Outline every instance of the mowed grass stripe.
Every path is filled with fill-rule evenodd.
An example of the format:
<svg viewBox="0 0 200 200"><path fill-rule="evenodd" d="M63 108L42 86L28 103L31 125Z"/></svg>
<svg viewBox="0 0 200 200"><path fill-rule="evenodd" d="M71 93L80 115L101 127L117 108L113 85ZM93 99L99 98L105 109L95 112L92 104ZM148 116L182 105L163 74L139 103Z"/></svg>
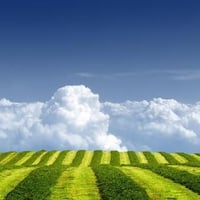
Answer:
<svg viewBox="0 0 200 200"><path fill-rule="evenodd" d="M139 164L140 161L139 160L137 154L136 156L136 152L132 151L128 151L128 153L127 151L130 162L131 165L138 164Z"/></svg>
<svg viewBox="0 0 200 200"><path fill-rule="evenodd" d="M190 173L186 171L182 171L175 168L169 167L171 166L155 165L140 165L139 167L143 168L148 169L159 175L164 176L162 177L168 178L179 184L183 185L187 188L188 188L194 192L195 192L198 194L200 194L200 176L195 175Z"/></svg>
<svg viewBox="0 0 200 200"><path fill-rule="evenodd" d="M27 160L31 158L35 152L31 151L32 152L27 152L27 154L22 158L15 163L16 166L20 166L24 164Z"/></svg>
<svg viewBox="0 0 200 200"><path fill-rule="evenodd" d="M43 151L35 160L32 164L33 165L38 165L43 157L47 152L48 151Z"/></svg>
<svg viewBox="0 0 200 200"><path fill-rule="evenodd" d="M0 173L0 200L4 200L6 195L13 189L17 186L19 182L21 182L24 178L28 176L28 174L35 168L21 168L19 169L5 170L1 172Z"/></svg>
<svg viewBox="0 0 200 200"><path fill-rule="evenodd" d="M200 161L191 155L190 154L182 153L176 153L183 157L187 160L187 164L193 165L191 164L196 165L194 164L199 165L200 165Z"/></svg>
<svg viewBox="0 0 200 200"><path fill-rule="evenodd" d="M70 165L75 157L77 152L78 151L69 151L66 155L64 159L63 160L62 165Z"/></svg>
<svg viewBox="0 0 200 200"><path fill-rule="evenodd" d="M111 156L111 152L107 151L103 151L103 153L101 159L101 163L99 164L110 164Z"/></svg>
<svg viewBox="0 0 200 200"><path fill-rule="evenodd" d="M164 158L165 156L165 158L168 162L170 164L176 165L177 164L181 164L174 158L175 157L170 154L171 153L163 152L159 152Z"/></svg>
<svg viewBox="0 0 200 200"><path fill-rule="evenodd" d="M143 153L146 158L148 162L148 164L158 164L158 163L154 156L151 152L145 151Z"/></svg>
<svg viewBox="0 0 200 200"><path fill-rule="evenodd" d="M93 155L90 165L92 166L99 165L101 163L101 159L103 154L103 151L101 150L95 150L93 154Z"/></svg>
<svg viewBox="0 0 200 200"><path fill-rule="evenodd" d="M139 163L142 163L147 164L148 162L144 154L142 153L144 152L136 152L137 158L138 156Z"/></svg>
<svg viewBox="0 0 200 200"><path fill-rule="evenodd" d="M93 172L94 170L97 180L97 184L99 188L100 193L103 200L133 200L131 199L140 200L148 200L150 199L147 194L145 190L129 177L125 174L118 168L108 165L101 165L93 167Z"/></svg>
<svg viewBox="0 0 200 200"><path fill-rule="evenodd" d="M91 162L94 152L92 151L86 151L83 158L81 163L80 166L83 167L90 166Z"/></svg>
<svg viewBox="0 0 200 200"><path fill-rule="evenodd" d="M73 160L71 164L71 166L72 166L76 167L80 165L82 161L86 151L84 150L81 150L77 151L76 155Z"/></svg>
<svg viewBox="0 0 200 200"><path fill-rule="evenodd" d="M143 187L144 187L147 193L150 197L153 200L165 200L169 199L186 200L200 200L200 196L181 185L154 173L149 170L139 168L135 167L121 167L120 169L127 175L129 176L136 182Z"/></svg>
<svg viewBox="0 0 200 200"><path fill-rule="evenodd" d="M47 151L44 150L39 150L41 151L34 152L32 156L27 160L23 163L23 166L30 166L45 152ZM37 162L39 162L38 160Z"/></svg>
<svg viewBox="0 0 200 200"><path fill-rule="evenodd" d="M53 153L49 158L45 165L49 166L50 165L54 164L54 163L58 157L60 153L60 151L57 151L53 152Z"/></svg>
<svg viewBox="0 0 200 200"><path fill-rule="evenodd" d="M9 153L2 161L1 159L0 165L5 165L7 163L16 156L17 153L16 152L13 152Z"/></svg>
<svg viewBox="0 0 200 200"><path fill-rule="evenodd" d="M5 200L44 200L48 198L50 196L51 192L51 188L55 185L57 180L62 173L63 169L62 167L43 166L45 167L36 168L35 170L34 170L24 179L10 192L6 196Z"/></svg>
<svg viewBox="0 0 200 200"><path fill-rule="evenodd" d="M189 154L198 160L199 162L200 160L200 156L199 156L195 154Z"/></svg>
<svg viewBox="0 0 200 200"><path fill-rule="evenodd" d="M158 152L152 152L152 153L159 164L170 164L168 162L163 155Z"/></svg>
<svg viewBox="0 0 200 200"><path fill-rule="evenodd" d="M200 167L194 167L179 165L171 165L170 167L176 168L177 169L186 171L195 175L196 175L200 176Z"/></svg>
<svg viewBox="0 0 200 200"><path fill-rule="evenodd" d="M186 159L182 156L177 153L171 153L172 156L181 164L187 163L189 161Z"/></svg>
<svg viewBox="0 0 200 200"><path fill-rule="evenodd" d="M61 166L63 162L63 160L64 160L66 156L69 151L67 150L63 150L65 151L61 151L60 153L53 164L55 166Z"/></svg>
<svg viewBox="0 0 200 200"><path fill-rule="evenodd" d="M13 157L10 161L5 164L7 165L13 165L18 161L22 159L28 152L29 151L26 151L22 152L17 152L16 156Z"/></svg>
<svg viewBox="0 0 200 200"><path fill-rule="evenodd" d="M1 153L0 156L0 165L2 160L3 161L9 154L14 153L12 152L3 152L5 153Z"/></svg>
<svg viewBox="0 0 200 200"><path fill-rule="evenodd" d="M67 169L66 169L59 178L56 185L52 188L52 193L49 199L47 200L57 200L55 199L62 200L68 199L73 200L100 200L100 195L98 189L96 185L96 178L91 168L89 167L71 167Z"/></svg>
<svg viewBox="0 0 200 200"><path fill-rule="evenodd" d="M123 165L130 165L130 162L129 157L127 152L120 152L120 164Z"/></svg>
<svg viewBox="0 0 200 200"><path fill-rule="evenodd" d="M120 155L118 151L111 151L111 157L110 164L114 166L120 166Z"/></svg>

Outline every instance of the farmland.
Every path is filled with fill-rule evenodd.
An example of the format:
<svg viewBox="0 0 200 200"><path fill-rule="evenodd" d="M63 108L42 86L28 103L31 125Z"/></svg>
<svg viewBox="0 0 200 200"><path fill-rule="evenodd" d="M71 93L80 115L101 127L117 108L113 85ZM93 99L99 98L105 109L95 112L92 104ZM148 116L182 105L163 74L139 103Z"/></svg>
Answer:
<svg viewBox="0 0 200 200"><path fill-rule="evenodd" d="M124 152L95 150L97 151L87 151L83 150L75 151L68 150L62 151L50 151L40 150L42 151L6 152L0 153L0 200L62 200L66 199L71 200L130 200L134 199L139 200L165 200L169 199L174 200L200 200L200 154L196 153L190 154L175 152L177 153L157 152L136 152L132 151Z"/></svg>

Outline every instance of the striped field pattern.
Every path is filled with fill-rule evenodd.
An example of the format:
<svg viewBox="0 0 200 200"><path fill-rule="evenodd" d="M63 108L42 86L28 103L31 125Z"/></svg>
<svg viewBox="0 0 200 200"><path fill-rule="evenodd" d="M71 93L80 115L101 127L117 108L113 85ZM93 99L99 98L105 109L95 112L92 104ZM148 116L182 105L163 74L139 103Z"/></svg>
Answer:
<svg viewBox="0 0 200 200"><path fill-rule="evenodd" d="M52 151L40 150L42 151L6 152L0 153L0 200L62 200L66 199L77 200L121 200L131 200L134 195L134 199L143 200L142 199L163 200L172 199L181 200L200 200L200 154L196 153L189 154L178 152L174 153L160 152L139 152L129 151L125 152L111 151L104 151L98 150L94 151L78 150Z"/></svg>

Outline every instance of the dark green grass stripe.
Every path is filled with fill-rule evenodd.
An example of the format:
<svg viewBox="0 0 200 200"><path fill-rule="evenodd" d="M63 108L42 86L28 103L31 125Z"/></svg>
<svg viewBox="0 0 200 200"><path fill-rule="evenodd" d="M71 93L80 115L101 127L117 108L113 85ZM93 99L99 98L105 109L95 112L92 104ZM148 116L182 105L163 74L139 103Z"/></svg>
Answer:
<svg viewBox="0 0 200 200"><path fill-rule="evenodd" d="M75 166L73 167L78 166L81 164L81 163L85 153L85 150L79 150L76 154L76 155L71 164L71 166Z"/></svg>
<svg viewBox="0 0 200 200"><path fill-rule="evenodd" d="M0 162L4 159L10 154L14 152L12 151L8 152L5 152L0 154Z"/></svg>
<svg viewBox="0 0 200 200"><path fill-rule="evenodd" d="M173 165L180 164L172 155L166 152L159 152L161 155L165 157L165 158L168 162L168 163Z"/></svg>
<svg viewBox="0 0 200 200"><path fill-rule="evenodd" d="M200 161L194 157L190 155L185 153L179 152L180 153L176 153L188 160L187 164L186 162L185 165L195 165L200 166Z"/></svg>
<svg viewBox="0 0 200 200"><path fill-rule="evenodd" d="M14 157L7 163L4 165L13 165L18 161L24 157L29 151L25 151L21 152L17 153L18 154Z"/></svg>
<svg viewBox="0 0 200 200"><path fill-rule="evenodd" d="M57 158L53 164L53 166L57 166L62 165L62 163L66 156L69 151L67 150L63 151L62 151Z"/></svg>
<svg viewBox="0 0 200 200"><path fill-rule="evenodd" d="M55 150L53 151L49 151L43 156L38 164L38 166L43 166L47 163L49 159L56 151Z"/></svg>
<svg viewBox="0 0 200 200"><path fill-rule="evenodd" d="M114 166L120 166L120 155L118 151L111 151L111 157L110 164Z"/></svg>
<svg viewBox="0 0 200 200"><path fill-rule="evenodd" d="M34 161L44 152L45 152L45 150L41 150L36 152L21 166L31 166Z"/></svg>
<svg viewBox="0 0 200 200"><path fill-rule="evenodd" d="M90 164L92 166L99 165L101 163L101 159L103 154L103 151L101 150L95 150Z"/></svg>
<svg viewBox="0 0 200 200"><path fill-rule="evenodd" d="M174 168L166 166L156 165L140 165L139 167L147 169L149 169L154 172L166 178L168 178L174 181L175 182L185 186L187 188L198 194L200 194L200 176L195 175L190 173L186 171L184 171Z"/></svg>
<svg viewBox="0 0 200 200"><path fill-rule="evenodd" d="M144 189L136 183L129 177L126 175L120 170L114 167L107 165L101 165L93 167L93 170L96 176L97 180L97 185L100 191L100 193L102 200L146 200L150 199Z"/></svg>
<svg viewBox="0 0 200 200"><path fill-rule="evenodd" d="M129 157L130 163L132 165L139 164L139 160L135 152L133 151L129 151L127 152Z"/></svg>
<svg viewBox="0 0 200 200"><path fill-rule="evenodd" d="M143 153L146 158L148 162L148 164L158 164L157 160L155 158L151 152L145 151Z"/></svg>
<svg viewBox="0 0 200 200"><path fill-rule="evenodd" d="M45 167L38 168L33 171L22 181L16 186L14 190L13 190L6 196L5 200L44 200L48 198L46 197L49 197L51 193L51 189L56 183L58 178L61 174L63 172L64 168L60 167L45 166Z"/></svg>

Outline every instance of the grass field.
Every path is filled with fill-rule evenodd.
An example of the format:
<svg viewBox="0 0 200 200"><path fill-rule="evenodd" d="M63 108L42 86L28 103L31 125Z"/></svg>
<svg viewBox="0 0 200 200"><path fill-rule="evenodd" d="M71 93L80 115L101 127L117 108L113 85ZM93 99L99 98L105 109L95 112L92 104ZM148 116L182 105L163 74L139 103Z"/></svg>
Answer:
<svg viewBox="0 0 200 200"><path fill-rule="evenodd" d="M136 199L141 200L145 199L160 200L200 200L200 154L196 153L191 154L179 153L153 152L135 152L131 151L127 152L107 151L86 151L82 150L78 151L48 151L43 150L35 152L31 151L17 152L4 152L0 153L0 200L66 200L128 200Z"/></svg>

